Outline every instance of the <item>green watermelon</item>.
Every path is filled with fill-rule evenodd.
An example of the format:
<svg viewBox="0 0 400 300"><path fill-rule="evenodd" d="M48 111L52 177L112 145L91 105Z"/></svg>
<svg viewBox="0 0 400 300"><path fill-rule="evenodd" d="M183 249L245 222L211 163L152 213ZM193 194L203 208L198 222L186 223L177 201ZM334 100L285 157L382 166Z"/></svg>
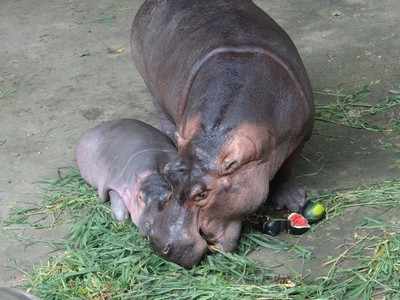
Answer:
<svg viewBox="0 0 400 300"><path fill-rule="evenodd" d="M311 223L315 223L321 220L325 217L326 213L326 209L323 203L321 202L315 202L309 201L305 206L302 213L307 220Z"/></svg>

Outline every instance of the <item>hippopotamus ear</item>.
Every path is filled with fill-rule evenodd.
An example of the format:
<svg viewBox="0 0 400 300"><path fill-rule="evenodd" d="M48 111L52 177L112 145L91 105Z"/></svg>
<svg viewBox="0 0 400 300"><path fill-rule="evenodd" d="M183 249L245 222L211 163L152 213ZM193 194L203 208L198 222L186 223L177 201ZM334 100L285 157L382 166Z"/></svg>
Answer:
<svg viewBox="0 0 400 300"><path fill-rule="evenodd" d="M176 183L181 182L186 178L186 174L188 174L188 168L185 163L181 159L177 158L178 159L169 162L164 166L163 171L164 174L167 180L172 183Z"/></svg>
<svg viewBox="0 0 400 300"><path fill-rule="evenodd" d="M230 174L245 164L251 161L263 159L268 152L268 149L272 149L273 138L268 130L247 125L232 132L227 139L223 146L222 146L218 162L217 162L219 174L224 175Z"/></svg>
<svg viewBox="0 0 400 300"><path fill-rule="evenodd" d="M249 138L245 136L234 136L224 146L221 154L221 158L218 164L219 174L224 176L233 172L243 165L257 158L257 148L254 142Z"/></svg>

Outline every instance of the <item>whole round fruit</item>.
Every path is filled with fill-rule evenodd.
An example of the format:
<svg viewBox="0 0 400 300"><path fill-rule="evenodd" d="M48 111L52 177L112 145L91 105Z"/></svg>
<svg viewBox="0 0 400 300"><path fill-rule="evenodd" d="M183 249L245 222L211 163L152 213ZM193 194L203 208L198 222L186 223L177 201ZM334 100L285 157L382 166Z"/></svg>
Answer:
<svg viewBox="0 0 400 300"><path fill-rule="evenodd" d="M310 223L315 223L321 220L325 217L326 213L326 209L323 203L318 201L319 202L315 202L309 201L304 208L302 214Z"/></svg>

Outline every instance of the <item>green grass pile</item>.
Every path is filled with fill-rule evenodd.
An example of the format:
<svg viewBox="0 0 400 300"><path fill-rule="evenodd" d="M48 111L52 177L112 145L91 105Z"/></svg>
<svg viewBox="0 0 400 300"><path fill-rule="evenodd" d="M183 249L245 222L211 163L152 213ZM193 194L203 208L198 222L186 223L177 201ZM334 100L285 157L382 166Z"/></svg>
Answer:
<svg viewBox="0 0 400 300"><path fill-rule="evenodd" d="M373 117L377 115L392 112L394 108L400 107L400 91L394 91L384 98L379 101L375 104L369 104L368 102L371 92L372 83L368 85L365 85L359 89L351 93L344 93L341 91L331 91L315 92L319 95L334 97L334 100L325 105L316 105L316 114L315 119L318 121L322 121L339 125L376 132L391 132L400 130L398 117L385 118L385 124L380 124L383 122L374 122Z"/></svg>
<svg viewBox="0 0 400 300"><path fill-rule="evenodd" d="M14 229L29 226L39 229L51 227L64 220L71 220L71 233L60 243L53 243L58 252L46 264L38 266L29 274L26 288L43 299L227 299L371 299L375 294L384 295L389 299L398 299L400 295L399 281L400 237L396 226L370 219L363 225L366 230L379 230L380 234L363 237L345 250L343 254L327 263L331 268L327 275L312 282L306 282L301 278L280 278L275 276L271 270L256 263L247 257L248 253L257 247L264 247L274 251L288 251L309 260L313 254L305 249L246 229L238 251L230 254L222 253L207 256L200 265L190 270L186 270L155 255L147 241L140 236L133 224L117 224L112 220L110 208L97 202L95 191L83 182L76 170L72 169L67 175L55 181L47 182L48 188L44 195L44 202L40 207L15 210L8 220L8 229ZM328 206L328 222L348 207L363 205L378 207L398 207L400 202L400 181L389 181L378 185L345 192L326 195L322 198ZM341 266L344 260L351 260L353 267L347 269Z"/></svg>
<svg viewBox="0 0 400 300"><path fill-rule="evenodd" d="M146 242L131 223L119 224L112 221L110 207L97 202L95 191L84 183L74 169L68 175L54 182L48 182L49 186L42 207L15 210L8 222L9 228L19 228L23 225L29 225L39 229L51 227L63 219L67 212L71 221L71 233L61 247L62 253L50 259L47 265L37 267L29 277L28 287L37 295L45 299L169 299L174 296L183 299L234 299L240 297L256 298L265 297L269 299L286 299L291 292L281 281L275 281L271 271L246 258L246 254L258 245L268 247L273 251L293 251L301 253L298 247L292 247L284 243L259 234L248 233L237 253L231 254L220 253L208 256L201 265L191 270L186 270L157 256Z"/></svg>
<svg viewBox="0 0 400 300"><path fill-rule="evenodd" d="M358 237L355 242L337 257L325 263L327 265L331 265L331 268L326 276L322 278L318 287L315 292L313 297L321 299L400 299L400 236L399 231L400 227L396 226L389 226L382 222L372 219L365 219L375 225L369 228L379 229L379 234L372 235L367 233L363 236ZM347 261L352 261L351 267L344 267L339 265Z"/></svg>
<svg viewBox="0 0 400 300"><path fill-rule="evenodd" d="M323 199L328 207L328 219L331 219L343 213L347 208L362 207L369 207L381 210L388 208L400 208L400 180L388 180L372 185L363 185L354 189L335 192L322 195L318 198Z"/></svg>

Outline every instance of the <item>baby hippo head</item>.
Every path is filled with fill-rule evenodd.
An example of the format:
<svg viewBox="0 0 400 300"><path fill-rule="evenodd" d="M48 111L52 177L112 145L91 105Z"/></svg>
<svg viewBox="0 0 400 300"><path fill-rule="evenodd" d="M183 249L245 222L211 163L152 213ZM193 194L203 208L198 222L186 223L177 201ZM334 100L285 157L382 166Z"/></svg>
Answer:
<svg viewBox="0 0 400 300"><path fill-rule="evenodd" d="M198 263L207 250L207 244L201 236L194 220L198 216L193 214L193 210L185 208L184 193L182 187L185 180L185 169L180 167L179 177L175 171L172 177L168 175L168 170L172 167L167 164L160 174L152 174L148 176L142 181L138 195L138 201L143 208L137 223L140 233L148 238L155 251L165 258L178 264L184 267L190 267ZM176 170L177 166L172 166Z"/></svg>

